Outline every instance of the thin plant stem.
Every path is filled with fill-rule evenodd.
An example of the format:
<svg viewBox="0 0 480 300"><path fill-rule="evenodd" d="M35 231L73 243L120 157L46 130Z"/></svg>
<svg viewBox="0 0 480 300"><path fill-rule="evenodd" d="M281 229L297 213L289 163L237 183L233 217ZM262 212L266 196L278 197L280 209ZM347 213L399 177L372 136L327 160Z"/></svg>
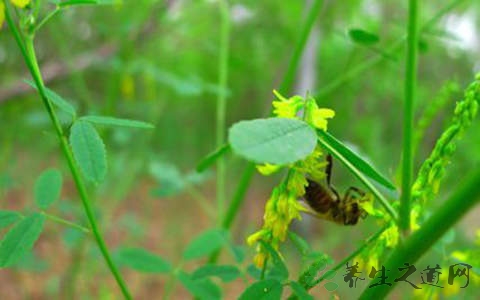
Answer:
<svg viewBox="0 0 480 300"><path fill-rule="evenodd" d="M59 13L61 9L58 7L56 7L56 8L48 13L35 27L33 31L34 32L36 32L52 18L58 13Z"/></svg>
<svg viewBox="0 0 480 300"><path fill-rule="evenodd" d="M45 216L47 218L53 221L76 229L81 231L85 233L90 233L90 230L87 228L83 226L70 221L64 219L47 213L43 211L40 213Z"/></svg>
<svg viewBox="0 0 480 300"><path fill-rule="evenodd" d="M409 11L407 29L407 52L405 78L405 93L403 117L403 135L402 168L402 189L399 216L400 214L399 225L400 229L406 234L410 228L411 187L413 178L413 127L414 107L417 79L417 69L418 21L418 0L409 0Z"/></svg>
<svg viewBox="0 0 480 300"><path fill-rule="evenodd" d="M309 35L315 22L314 22L321 8L322 0L316 0L313 4L307 17L307 21L302 29L300 37L297 43L282 83L280 85L280 92L283 93L287 92L294 77ZM234 193L233 198L221 223L224 229L230 229L236 216L237 216L241 206L245 198L246 191L247 191L255 171L255 164L250 162L249 161L242 174L239 183ZM210 256L209 261L211 263L215 263L220 253L217 251Z"/></svg>
<svg viewBox="0 0 480 300"><path fill-rule="evenodd" d="M387 270L395 270L406 262L413 264L425 253L451 228L470 210L480 203L480 170L477 169L476 172L469 177L422 226L419 230L410 235L406 240L395 249L384 264ZM390 286L383 285L372 288L366 288L359 299L385 299L388 294L392 291L397 282L392 281Z"/></svg>
<svg viewBox="0 0 480 300"><path fill-rule="evenodd" d="M20 49L22 55L36 85L40 96L42 100L53 125L60 143L61 150L67 161L69 167L78 192L81 199L96 242L112 274L116 280L126 300L132 298L129 291L120 273L111 258L107 247L97 225L97 223L86 188L74 159L66 137L64 133L58 118L52 106L45 93L45 88L35 53L33 41L33 36L27 36L23 38L12 18L9 2L4 0L5 6L5 13L7 22L12 33Z"/></svg>
<svg viewBox="0 0 480 300"><path fill-rule="evenodd" d="M225 143L226 127L226 94L228 74L229 43L230 29L230 21L229 6L227 0L222 0L219 2L220 8L220 18L221 22L220 27L220 48L218 77L219 90L217 98L216 125L216 139L217 147L221 147ZM224 213L226 194L226 163L224 155L217 160L217 168L216 185L217 195L218 223L221 224Z"/></svg>
<svg viewBox="0 0 480 300"><path fill-rule="evenodd" d="M223 224L225 229L229 229L232 225L242 205L251 180L255 170L255 164L249 162L241 175L241 179L236 189L232 200L225 216ZM322 88L319 92L315 93L315 98L324 96L333 91L346 81L355 77L369 68L374 66L382 60L383 56L378 56L360 65L353 71L349 72L350 76L343 76ZM422 32L430 28L444 15L456 6L466 0L456 0L442 9L441 9L440 13L436 14L432 19L428 20L422 28ZM392 45L391 51L397 50L403 43L404 39L403 38ZM217 260L218 252L210 256L210 262L214 263ZM297 67L288 68L288 70L296 70ZM284 92L281 88L280 92ZM310 13L314 13L312 10ZM293 64L293 58L291 62ZM289 76L285 76L286 79Z"/></svg>
<svg viewBox="0 0 480 300"><path fill-rule="evenodd" d="M308 13L306 22L301 31L300 37L295 46L293 54L282 82L279 89L281 93L287 93L291 88L293 84L298 66L302 56L304 49L316 20L319 13L322 7L323 1L321 0L316 0L313 4Z"/></svg>
<svg viewBox="0 0 480 300"><path fill-rule="evenodd" d="M346 263L350 261L363 252L372 242L377 240L381 235L388 227L387 225L380 230L365 240L365 241L361 246L351 253L332 268L329 270L333 271L337 271L344 267ZM321 276L314 282L310 288L310 289L317 285L330 275L332 275L328 272L326 273L325 273Z"/></svg>

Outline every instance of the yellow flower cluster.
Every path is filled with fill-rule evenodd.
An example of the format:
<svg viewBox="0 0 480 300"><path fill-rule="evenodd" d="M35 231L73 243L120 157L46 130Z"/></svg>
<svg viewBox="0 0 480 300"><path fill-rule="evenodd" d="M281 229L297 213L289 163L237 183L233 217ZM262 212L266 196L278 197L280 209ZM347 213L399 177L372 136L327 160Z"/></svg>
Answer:
<svg viewBox="0 0 480 300"><path fill-rule="evenodd" d="M266 204L264 216L264 223L261 229L248 237L247 242L250 246L255 245L261 239L269 244L276 250L278 250L280 243L284 241L287 235L288 228L293 219L301 219L301 212L307 212L309 209L302 206L297 199L305 194L305 188L307 184L306 175L318 182L326 176L324 170L326 165L321 149L318 145L313 152L305 159L286 166L289 170L287 177L280 185L274 188L270 197ZM305 99L299 96L294 96L288 99L284 97L276 91L273 91L277 98L272 104L274 109L274 116L282 118L287 118L302 119L313 127L323 130L327 129L327 119L332 118L335 114L333 110L327 109L319 109L314 99L310 98ZM268 256L268 252L259 244L257 247L257 254L254 260L255 265L261 268L265 263L265 261ZM281 169L283 166L268 164L257 166L257 170L264 175L269 175ZM303 118L297 116L303 109Z"/></svg>
<svg viewBox="0 0 480 300"><path fill-rule="evenodd" d="M288 228L293 219L297 219L301 220L301 212L306 210L297 200L299 195L297 190L293 190L289 188L289 182L292 181L298 180L298 176L294 175L295 171L291 171L292 175L292 179L285 182L273 189L272 194L265 207L264 222L262 229L249 236L246 243L251 246L255 245L259 240L263 240L271 244L274 249L278 250L279 244L286 239ZM268 252L259 245L257 247L257 254L254 260L255 265L259 267L263 266L268 255Z"/></svg>
<svg viewBox="0 0 480 300"><path fill-rule="evenodd" d="M30 0L10 0L11 3L16 6L20 8L24 8L32 1ZM5 19L5 8L3 0L1 1L0 2L0 29Z"/></svg>

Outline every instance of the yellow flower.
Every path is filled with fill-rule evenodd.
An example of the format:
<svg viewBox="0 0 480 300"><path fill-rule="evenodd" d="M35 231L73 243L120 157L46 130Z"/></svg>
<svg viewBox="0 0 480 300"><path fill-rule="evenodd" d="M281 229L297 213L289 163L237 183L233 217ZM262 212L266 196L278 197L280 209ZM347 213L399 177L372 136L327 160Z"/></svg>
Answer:
<svg viewBox="0 0 480 300"><path fill-rule="evenodd" d="M5 11L4 2L2 1L0 1L0 29L3 24L5 18L5 14L4 9Z"/></svg>
<svg viewBox="0 0 480 300"><path fill-rule="evenodd" d="M327 119L333 118L335 116L335 112L333 110L325 108L319 108L316 102L313 98L308 98L305 105L305 121L310 124L314 126L315 128L320 129L326 131L328 122Z"/></svg>
<svg viewBox="0 0 480 300"><path fill-rule="evenodd" d="M304 106L304 101L302 97L298 96L294 96L288 99L284 97L279 93L275 89L273 92L278 99L278 100L272 102L274 109L273 113L278 117L285 118L296 118L298 111Z"/></svg>
<svg viewBox="0 0 480 300"><path fill-rule="evenodd" d="M278 171L283 167L279 165L268 164L270 163L266 163L262 165L257 165L256 167L259 173L266 176L270 175Z"/></svg>
<svg viewBox="0 0 480 300"><path fill-rule="evenodd" d="M30 0L10 0L11 3L16 6L20 8L24 8L32 1ZM2 1L0 1L0 28L1 28L5 19L5 9L4 2Z"/></svg>
<svg viewBox="0 0 480 300"><path fill-rule="evenodd" d="M30 0L11 0L11 3L20 8L25 8L25 6L27 6L30 2Z"/></svg>

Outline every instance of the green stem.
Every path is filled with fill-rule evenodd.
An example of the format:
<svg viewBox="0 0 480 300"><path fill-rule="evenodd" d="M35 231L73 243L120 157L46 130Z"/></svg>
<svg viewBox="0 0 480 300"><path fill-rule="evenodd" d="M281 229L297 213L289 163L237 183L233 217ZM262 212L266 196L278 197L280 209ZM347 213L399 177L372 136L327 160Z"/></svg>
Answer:
<svg viewBox="0 0 480 300"><path fill-rule="evenodd" d="M66 159L79 194L81 199L95 239L100 250L112 274L115 278L126 300L127 299L132 299L127 287L117 268L113 263L102 235L99 231L91 203L87 193L86 188L79 171L74 161L72 153L57 116L54 111L52 106L45 93L45 88L35 53L33 41L33 36L26 36L24 40L12 18L10 8L9 2L4 0L6 17L9 27L19 47L26 64L36 85L40 96L48 113L55 130L60 143L61 149Z"/></svg>
<svg viewBox="0 0 480 300"><path fill-rule="evenodd" d="M182 271L182 269L184 262L180 261L175 269L173 269L171 273L167 283L165 289L164 288L163 300L167 300L171 298L171 295L175 288L177 280L178 274L178 273Z"/></svg>
<svg viewBox="0 0 480 300"><path fill-rule="evenodd" d="M413 264L470 210L476 205L480 203L480 170L477 170L472 176L468 178L444 204L423 224L421 228L406 239L405 242L397 247L384 264L387 270L395 270L406 262ZM392 281L392 286L381 285L374 288L366 288L359 299L384 299L393 289L397 282Z"/></svg>
<svg viewBox="0 0 480 300"><path fill-rule="evenodd" d="M51 215L43 211L40 213L42 214L47 218L55 222L77 229L84 232L85 233L90 233L90 231L89 229L85 227L75 223L53 215Z"/></svg>
<svg viewBox="0 0 480 300"><path fill-rule="evenodd" d="M307 17L307 21L303 27L300 37L296 44L294 52L286 73L279 89L281 93L286 93L290 87L299 63L309 35L313 27L315 19L321 9L322 0L316 0L313 5ZM243 202L250 183L255 170L255 164L250 162L249 162L246 167L241 176L241 179L236 189L232 200L222 222L222 227L228 230L232 225L234 220L238 213ZM219 255L219 252L215 252L209 257L209 262L215 263Z"/></svg>
<svg viewBox="0 0 480 300"><path fill-rule="evenodd" d="M52 18L58 13L59 13L61 9L58 7L56 7L56 8L48 13L35 27L33 31L34 32L38 32L38 30Z"/></svg>
<svg viewBox="0 0 480 300"><path fill-rule="evenodd" d="M226 95L228 72L229 42L230 28L230 23L229 6L227 0L220 0L220 13L221 17L220 38L219 73L219 91L217 99L216 126L216 139L217 147L221 147L225 143L226 127ZM225 157L223 156L218 159L217 163L216 190L217 188L218 223L220 223L223 217L225 204L226 192L225 194L226 184L226 164Z"/></svg>
<svg viewBox="0 0 480 300"><path fill-rule="evenodd" d="M374 66L378 63L384 60L385 55L376 55L343 74L339 77L333 80L329 83L322 87L318 92L314 93L314 98L318 100L318 99L322 98L339 88L343 86L346 81L356 78L366 70ZM421 27L420 32L426 32L432 28L444 15L457 6L467 0L455 0L441 9ZM386 52L389 56L394 54L404 43L405 37L403 37L398 40L392 44Z"/></svg>
<svg viewBox="0 0 480 300"><path fill-rule="evenodd" d="M411 188L413 176L413 127L414 107L417 79L417 56L418 34L418 0L409 0L409 12L407 28L407 52L405 78L405 94L403 118L403 130L402 173L402 191L399 214L400 214L399 227L405 234L410 230Z"/></svg>
<svg viewBox="0 0 480 300"><path fill-rule="evenodd" d="M346 257L331 269L331 271L339 271L343 266L344 268L346 263L352 260L358 255L362 253L372 242L377 240L381 235L388 227L388 225L387 225L377 232L365 240L365 242L358 248L353 252ZM310 289L317 285L324 280L327 276L332 275L328 272L326 273L325 273L316 280L309 289Z"/></svg>
<svg viewBox="0 0 480 300"><path fill-rule="evenodd" d="M297 42L293 54L282 82L279 88L280 93L287 93L291 88L293 84L298 66L304 49L316 20L322 6L323 2L322 0L316 0L313 4L308 13L306 22L303 27L298 41Z"/></svg>

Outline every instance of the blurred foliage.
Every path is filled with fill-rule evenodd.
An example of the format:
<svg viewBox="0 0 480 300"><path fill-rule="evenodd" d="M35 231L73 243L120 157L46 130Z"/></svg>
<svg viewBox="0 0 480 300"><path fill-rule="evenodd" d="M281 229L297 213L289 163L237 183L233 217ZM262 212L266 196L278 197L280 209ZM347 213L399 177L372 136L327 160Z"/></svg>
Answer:
<svg viewBox="0 0 480 300"><path fill-rule="evenodd" d="M121 128L99 128L109 154L106 182L92 187L96 196L97 213L114 246L144 246L172 262L182 260L182 251L194 237L213 224L210 216L214 183L210 177L191 172L202 157L211 151L215 142L215 98L221 90L217 84L219 28L219 14L216 0L149 0L125 1L98 7L83 6L63 11L42 28L35 40L43 76L54 78L46 85L74 105L79 115L98 114L142 120L155 124L156 129L145 133ZM314 32L319 42L310 61L317 73L310 91L314 94L370 59L382 56L380 62L317 98L319 106L333 109L337 114L329 124L330 131L396 183L401 150L404 50L390 51L393 44L405 35L406 1L382 0L349 0L345 1L325 1ZM84 218L64 161L59 154L57 139L37 95L23 80L29 78L22 58L7 27L4 23L0 33L0 209L5 210L31 210L34 196L34 183L40 173L48 167L53 167L65 174L62 196L53 210L84 224ZM265 117L272 99L272 90L277 88L287 67L310 1L232 0L230 4L232 20L227 98L227 121L229 125L239 120ZM89 286L100 285L91 278L108 278L108 274L97 260L99 254L78 230L46 224L47 234L39 241L38 254L27 256L10 271L1 270L0 297L21 298L26 295L59 295L69 299L68 283L86 277L76 289L88 299L110 294L103 288L89 295ZM416 121L433 105L445 82L453 82L463 90L479 70L480 2L464 0L422 34ZM429 204L429 211L440 204L468 173L480 164L480 125L477 118L458 143L437 198ZM370 234L377 225L368 221L355 231L336 228L321 221L305 222L315 229L306 229L311 248L340 259L357 245L353 242ZM261 221L261 210L275 179L261 179L252 185L244 217L231 235L234 242L243 244L245 238ZM438 109L417 148L415 170L417 171L451 118L455 103L461 99L461 93L452 93ZM427 260L451 261L446 253L472 243L473 226L479 227L478 219L463 225L468 229L453 236L457 243L441 240ZM153 276L137 277L128 273L134 291L141 297L160 290L166 279ZM24 270L49 273L48 289L17 278ZM194 290L209 291L212 280L204 275L203 286L192 286L192 276L199 276L198 265L189 262L190 271L197 269L197 273L180 275L184 284ZM232 191L243 165L236 157L228 155L228 189ZM447 1L436 0L422 3L422 23L432 18ZM341 191L355 183L355 179L344 169L335 167L334 181ZM362 38L352 38L352 30L359 30L376 43L362 42ZM341 286L337 292L341 295L356 295L361 289L350 291ZM18 85L29 89L27 93L7 94ZM209 247L201 255L217 250L222 241L209 245L200 239ZM54 7L44 0L41 15L45 14ZM240 295L242 289L234 288L222 296ZM298 83L308 75L300 68L297 78ZM241 276L249 272L258 276L258 270L246 267ZM9 284L20 290L13 293L3 287ZM306 95L307 90L298 90L293 94ZM68 114L59 113L62 120L68 120ZM300 266L288 266L294 271L300 272Z"/></svg>

